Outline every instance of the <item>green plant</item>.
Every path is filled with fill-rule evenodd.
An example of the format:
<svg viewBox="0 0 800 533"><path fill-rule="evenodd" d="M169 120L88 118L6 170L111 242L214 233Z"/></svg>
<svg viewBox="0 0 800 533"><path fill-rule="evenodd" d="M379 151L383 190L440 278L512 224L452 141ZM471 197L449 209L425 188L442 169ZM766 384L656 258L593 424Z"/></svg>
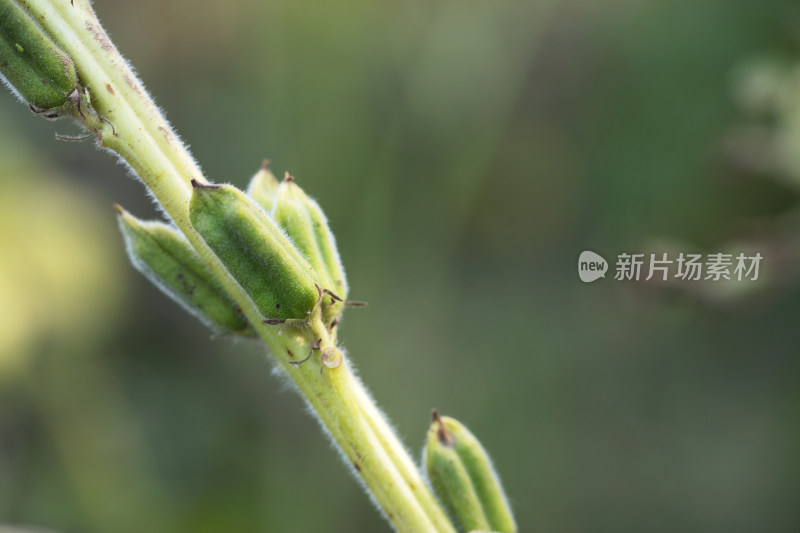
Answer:
<svg viewBox="0 0 800 533"><path fill-rule="evenodd" d="M354 376L348 356L336 345L339 317L347 305L347 284L335 244L322 211L288 175L280 184L265 167L255 176L247 194L231 186L209 183L104 31L87 0L1 0L0 5L0 71L8 85L36 113L51 118L68 117L76 121L96 138L98 145L117 154L136 172L174 225L140 221L118 207L120 222L133 263L163 290L220 333L261 337L276 363L307 402L382 512L397 531L420 532L467 531L463 514L472 512L469 505L447 503L448 515L360 381ZM501 501L507 518L480 523L506 532L516 530L493 472L490 484L466 480L479 486L493 486L489 494L470 492L470 497L486 508ZM311 363L317 353L320 365Z"/></svg>

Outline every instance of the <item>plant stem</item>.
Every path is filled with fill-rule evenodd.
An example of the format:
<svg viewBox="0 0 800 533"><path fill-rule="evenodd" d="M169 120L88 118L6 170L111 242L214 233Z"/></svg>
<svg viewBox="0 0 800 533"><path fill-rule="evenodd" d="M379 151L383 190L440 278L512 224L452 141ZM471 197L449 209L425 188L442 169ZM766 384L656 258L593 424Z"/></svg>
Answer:
<svg viewBox="0 0 800 533"><path fill-rule="evenodd" d="M100 145L116 153L131 166L178 228L182 231L270 348L275 360L293 382L385 515L398 532L455 532L414 464L346 361L339 367L322 371L311 362L298 366L290 364L294 357L302 357L311 349L307 336L292 327L281 331L274 326L264 325L258 309L192 227L188 215L192 179L205 182L200 170L108 37L86 0L32 0L19 0L75 63L80 84L88 90L94 112L75 112L75 116L96 134ZM324 347L334 343L317 316L312 318L312 328Z"/></svg>

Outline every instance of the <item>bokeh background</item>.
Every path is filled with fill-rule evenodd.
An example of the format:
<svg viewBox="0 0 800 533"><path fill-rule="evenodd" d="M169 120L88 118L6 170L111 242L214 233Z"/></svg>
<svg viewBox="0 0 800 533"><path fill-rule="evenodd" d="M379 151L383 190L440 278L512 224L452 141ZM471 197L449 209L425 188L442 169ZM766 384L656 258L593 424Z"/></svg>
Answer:
<svg viewBox="0 0 800 533"><path fill-rule="evenodd" d="M466 423L490 449L523 531L559 533L654 532L784 533L800 531L800 359L798 355L800 222L795 210L800 173L787 156L800 151L790 82L780 105L774 105L775 79L786 80L800 54L800 5L779 0L535 0L285 1L95 0L95 6L115 42L136 68L211 179L244 186L266 157L277 174L287 170L325 207L340 244L354 298L371 302L367 309L347 311L341 336L366 382L417 456L434 406ZM139 183L90 143L56 142L52 133L77 133L68 122L46 123L7 95L0 99L0 522L41 526L67 533L343 532L388 530L292 391L274 377L261 346L215 338L128 266L110 205L117 201L139 217L158 216ZM586 248L605 255L646 250L724 251L740 242L763 253L762 280L754 285L672 287L605 280L583 285L576 276L577 255Z"/></svg>

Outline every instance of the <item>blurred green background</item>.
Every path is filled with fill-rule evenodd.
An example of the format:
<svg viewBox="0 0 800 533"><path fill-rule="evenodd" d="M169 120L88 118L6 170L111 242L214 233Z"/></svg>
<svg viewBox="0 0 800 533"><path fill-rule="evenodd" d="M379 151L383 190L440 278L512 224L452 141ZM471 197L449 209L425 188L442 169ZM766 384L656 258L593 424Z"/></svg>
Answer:
<svg viewBox="0 0 800 533"><path fill-rule="evenodd" d="M800 5L787 1L681 0L313 1L95 1L95 7L117 45L131 61L211 179L244 186L266 156L277 174L289 169L330 215L355 298L370 301L370 308L347 312L341 337L365 380L416 456L421 448L431 406L466 423L492 453L523 531L559 533L650 532L795 532L800 530L800 368L796 325L800 319L798 242L792 218L799 189L770 169L754 172L725 141L746 120L734 97L735 71L754 55L800 60ZM56 142L52 132L76 133L67 122L47 123L6 95L0 99L0 522L34 524L68 533L343 532L388 530L295 395L274 376L260 346L215 338L128 266L110 204L119 202L137 216L157 216L141 185L90 143ZM714 252L739 239L751 239L764 254L763 281L746 299L613 281L582 284L575 273L578 253L591 248L612 260L617 253L669 246Z"/></svg>

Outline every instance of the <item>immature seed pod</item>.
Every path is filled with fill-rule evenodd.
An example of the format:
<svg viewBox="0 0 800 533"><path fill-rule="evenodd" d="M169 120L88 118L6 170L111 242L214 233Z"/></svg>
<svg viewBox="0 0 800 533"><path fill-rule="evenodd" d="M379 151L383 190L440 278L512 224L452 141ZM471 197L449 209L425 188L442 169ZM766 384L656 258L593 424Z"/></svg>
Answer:
<svg viewBox="0 0 800 533"><path fill-rule="evenodd" d="M268 323L277 323L291 319L307 319L321 297L318 278L309 264L286 236L253 200L231 185L204 185L192 180L194 188L189 208L191 224L222 262L228 271L247 293Z"/></svg>
<svg viewBox="0 0 800 533"><path fill-rule="evenodd" d="M479 442L462 424L452 418L441 417L435 409L432 414L433 422L427 436L426 446L423 454L427 474L434 491L461 533L477 530L504 533L516 533L517 527L501 485L487 454Z"/></svg>
<svg viewBox="0 0 800 533"><path fill-rule="evenodd" d="M269 161L265 160L260 170L252 178L247 190L247 194L252 198L263 208L265 212L271 216L275 203L279 182L269 169Z"/></svg>
<svg viewBox="0 0 800 533"><path fill-rule="evenodd" d="M48 110L62 106L77 86L77 76L73 62L49 37L37 24L28 12L13 0L0 0L0 77L20 98L38 110Z"/></svg>
<svg viewBox="0 0 800 533"><path fill-rule="evenodd" d="M322 279L322 288L334 293L325 298L327 302L324 308L325 322L329 323L342 312L348 289L343 267L338 252L333 234L330 229L326 217L318 204L305 193L287 172L286 178L280 183L276 193L272 215L276 223L284 229L299 250Z"/></svg>
<svg viewBox="0 0 800 533"><path fill-rule="evenodd" d="M188 242L177 230L166 224L157 221L147 222L135 218L120 207L116 205L118 218L130 258L135 267L147 277L151 282L217 333L225 334L230 333L251 336L256 334L240 310Z"/></svg>

